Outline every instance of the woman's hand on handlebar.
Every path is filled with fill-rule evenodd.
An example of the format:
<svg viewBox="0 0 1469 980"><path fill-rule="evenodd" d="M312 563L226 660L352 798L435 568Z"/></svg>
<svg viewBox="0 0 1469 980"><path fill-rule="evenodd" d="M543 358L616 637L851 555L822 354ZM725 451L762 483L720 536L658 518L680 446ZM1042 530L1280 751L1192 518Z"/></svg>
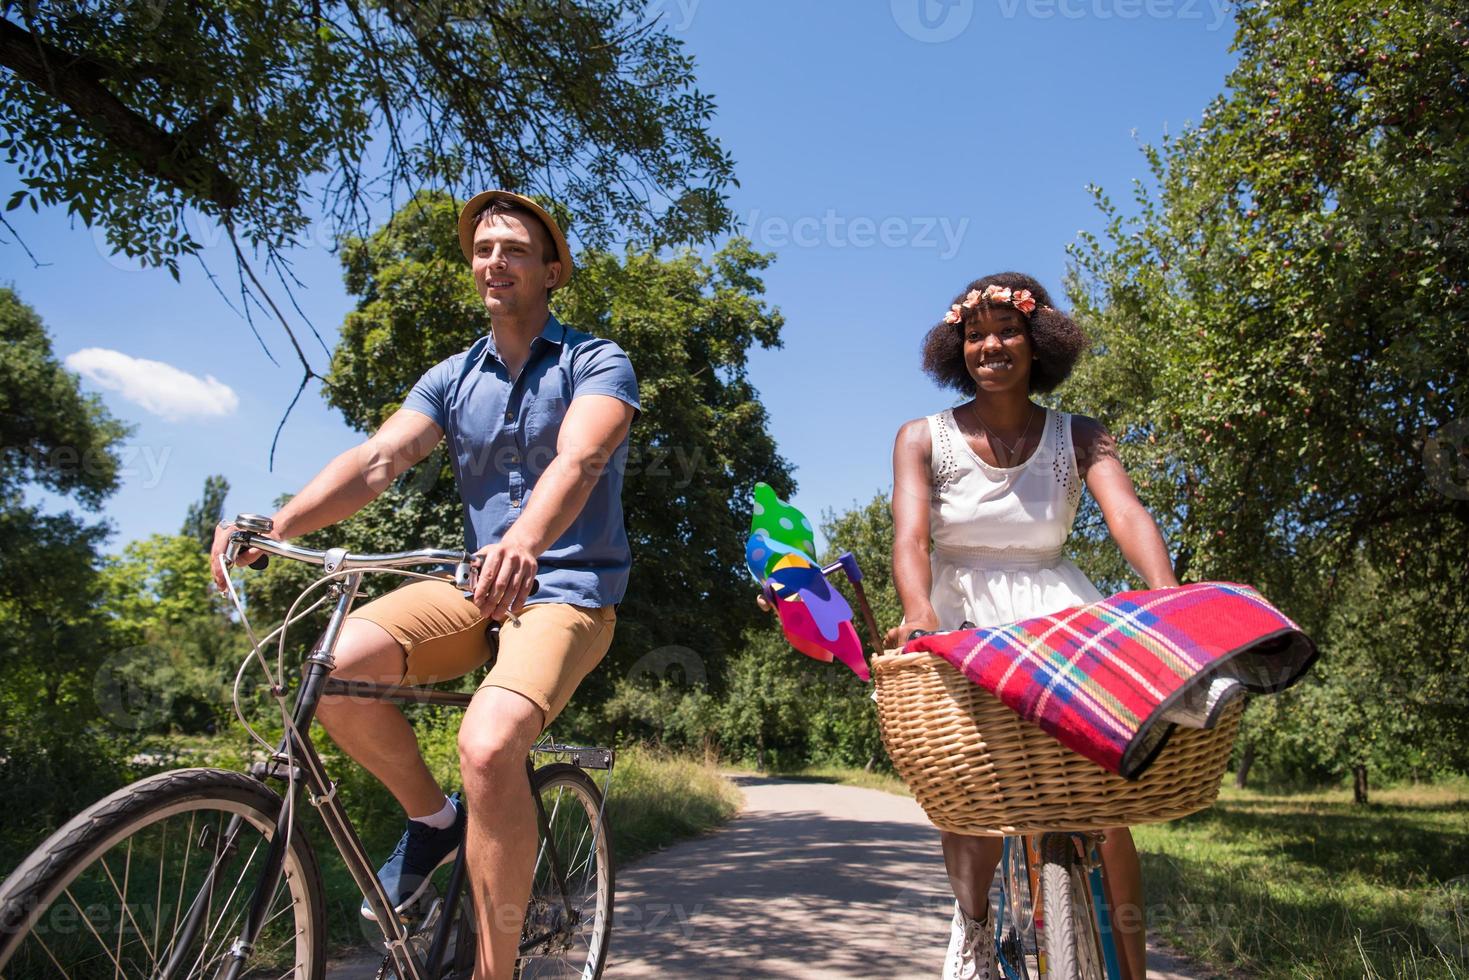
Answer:
<svg viewBox="0 0 1469 980"><path fill-rule="evenodd" d="M911 634L915 631L920 630L932 632L940 630L936 614L931 610L917 614L911 618L905 616L904 621L898 626L886 632L885 645L888 649L900 649L907 643Z"/></svg>

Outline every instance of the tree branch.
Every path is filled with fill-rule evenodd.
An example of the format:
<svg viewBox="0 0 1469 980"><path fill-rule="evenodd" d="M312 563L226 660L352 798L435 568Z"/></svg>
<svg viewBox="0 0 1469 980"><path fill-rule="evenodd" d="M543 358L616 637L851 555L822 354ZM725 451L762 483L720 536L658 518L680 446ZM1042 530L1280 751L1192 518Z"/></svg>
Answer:
<svg viewBox="0 0 1469 980"><path fill-rule="evenodd" d="M52 263L42 263L35 255L15 228L0 214L0 223L13 235L16 242L21 246L33 263L34 267L39 269Z"/></svg>
<svg viewBox="0 0 1469 980"><path fill-rule="evenodd" d="M240 204L241 194L238 184L192 145L196 133L170 133L128 107L100 82L107 69L95 61L58 48L10 20L0 19L0 63L32 86L64 104L96 129L106 140L133 159L143 173L228 210Z"/></svg>

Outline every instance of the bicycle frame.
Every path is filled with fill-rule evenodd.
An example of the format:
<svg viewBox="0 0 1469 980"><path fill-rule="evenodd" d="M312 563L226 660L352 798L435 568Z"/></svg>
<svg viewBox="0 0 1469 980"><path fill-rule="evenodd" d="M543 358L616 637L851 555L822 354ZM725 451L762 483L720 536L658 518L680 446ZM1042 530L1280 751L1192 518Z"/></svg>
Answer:
<svg viewBox="0 0 1469 980"><path fill-rule="evenodd" d="M335 664L333 653L343 625L360 588L364 571L352 571L328 586L328 596L336 601L328 623L303 663L303 675L285 732L269 761L250 765L249 774L260 780L284 780L283 804L267 853L264 870L255 887L243 925L219 976L225 980L236 980L251 954L282 876L287 843L302 796L318 811L336 848L375 915L397 975L405 980L434 980L441 972L450 934L457 917L467 870L463 847L451 870L449 886L425 961L420 960L410 941L410 933L392 907L353 825L337 797L336 788L312 742L309 731L322 696L341 695L393 701L410 701L467 707L473 695L409 687L340 681L331 677ZM570 912L565 870L549 830L549 818L539 794L532 793L540 832L552 872ZM552 746L550 750L572 755L574 764L581 764L578 747ZM593 768L612 768L611 751L587 764ZM272 541L270 550L292 557L301 550ZM241 545L257 546L260 542L247 533L236 532ZM214 889L214 867L206 874L203 889ZM226 838L234 836L239 817L228 826ZM199 923L185 922L185 932L190 935ZM332 552L328 552L327 571L333 571ZM531 757L526 758L527 776L533 772ZM455 581L463 585L463 562ZM522 949L548 937L522 943ZM163 975L172 975L172 964Z"/></svg>
<svg viewBox="0 0 1469 980"><path fill-rule="evenodd" d="M1005 946L1007 914L1014 915L1011 907L1019 898L1010 894L1009 883L1015 879L1016 871L1029 877L1031 864L1026 839L1018 837L1004 837L1002 845L1001 861L997 870L1001 882L999 900L993 913L996 917L995 922L996 960L1003 976L1009 980L1030 980L1024 959L1023 936L1017 929L1016 941L1020 944L1018 960L1013 962ZM1034 897L1037 893L1037 889L1032 885L1030 892Z"/></svg>
<svg viewBox="0 0 1469 980"><path fill-rule="evenodd" d="M1109 980L1121 980L1122 975L1111 918L1110 908L1105 895L1102 863L1098 846L1098 839L1092 835L1072 834L1073 838L1086 840L1083 852L1088 869L1087 876L1099 941L1104 959L1104 967Z"/></svg>
<svg viewBox="0 0 1469 980"><path fill-rule="evenodd" d="M326 628L305 660L302 679L292 711L292 719L270 761L250 766L250 774L263 781L274 778L288 783L282 795L284 801L266 858L265 871L257 883L248 912L222 974L225 980L235 980L252 952L270 902L279 886L289 832L303 795L318 810L332 840L376 916L399 976L425 980L430 977L409 946L407 930L392 908L356 832L335 793L335 789L310 738L310 726L334 665L333 651L344 622L359 589L362 573L353 573L330 586L336 602Z"/></svg>

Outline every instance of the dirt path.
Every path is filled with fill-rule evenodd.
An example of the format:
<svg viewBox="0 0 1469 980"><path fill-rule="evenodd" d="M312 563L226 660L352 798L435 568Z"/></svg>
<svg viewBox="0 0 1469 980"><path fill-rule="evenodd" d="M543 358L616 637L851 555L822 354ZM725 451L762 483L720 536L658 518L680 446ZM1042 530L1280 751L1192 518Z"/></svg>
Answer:
<svg viewBox="0 0 1469 980"><path fill-rule="evenodd" d="M649 977L936 978L940 974L953 904L935 831L913 800L882 792L839 785L737 776L747 804L741 816L715 835L674 846L622 871L618 878L617 913L607 977ZM1204 976L1158 951L1150 951L1149 976L1167 980Z"/></svg>
<svg viewBox="0 0 1469 980"><path fill-rule="evenodd" d="M618 871L615 927L606 977L611 978L934 978L939 977L953 905L935 831L913 800L883 792L836 784L734 776L745 797L745 811L725 828L704 838L681 843ZM1150 948L1148 976L1168 980L1190 980L1208 975ZM348 957L329 970L328 980L371 978L376 958Z"/></svg>

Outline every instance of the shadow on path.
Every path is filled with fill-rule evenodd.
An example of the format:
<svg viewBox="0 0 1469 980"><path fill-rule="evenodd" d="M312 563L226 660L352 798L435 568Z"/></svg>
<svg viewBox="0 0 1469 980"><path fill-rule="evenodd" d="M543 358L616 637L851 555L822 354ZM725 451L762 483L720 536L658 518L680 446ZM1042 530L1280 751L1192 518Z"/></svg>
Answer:
<svg viewBox="0 0 1469 980"><path fill-rule="evenodd" d="M936 832L911 799L854 787L737 776L746 797L746 812L714 836L678 845L642 861L619 876L613 945L608 977L674 976L749 977L933 977L939 974L952 906Z"/></svg>

